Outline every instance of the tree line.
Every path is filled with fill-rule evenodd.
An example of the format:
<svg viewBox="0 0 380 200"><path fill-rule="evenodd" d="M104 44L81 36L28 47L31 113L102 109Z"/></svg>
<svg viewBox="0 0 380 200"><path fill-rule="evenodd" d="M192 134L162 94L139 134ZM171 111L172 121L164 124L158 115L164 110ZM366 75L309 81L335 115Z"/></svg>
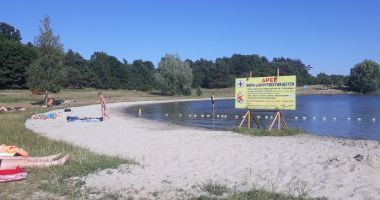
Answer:
<svg viewBox="0 0 380 200"><path fill-rule="evenodd" d="M124 58L121 62L116 57L100 51L94 52L89 59L85 59L76 51L69 49L66 53L59 37L53 33L48 16L44 16L41 21L39 33L35 38L34 43L29 42L25 45L21 41L21 34L19 30L4 22L0 22L0 89L26 89L53 92L58 92L63 88L123 89L146 91L153 90L159 90L164 94L172 95L176 94L191 95L191 88L222 88L234 86L235 78L248 76L250 70L254 76L274 76L278 67L281 75L296 75L298 86L320 84L327 86L334 86L341 87L348 86L351 90L364 93L372 93L380 88L380 66L372 60L366 60L353 67L349 76L320 74L313 76L309 73L311 66L304 64L301 60L281 57L270 60L263 56L255 55L245 55L235 54L230 57L224 57L213 60L199 59L194 61L189 59L182 60L179 55L168 54L163 56L156 69L152 61L135 60L129 64Z"/></svg>

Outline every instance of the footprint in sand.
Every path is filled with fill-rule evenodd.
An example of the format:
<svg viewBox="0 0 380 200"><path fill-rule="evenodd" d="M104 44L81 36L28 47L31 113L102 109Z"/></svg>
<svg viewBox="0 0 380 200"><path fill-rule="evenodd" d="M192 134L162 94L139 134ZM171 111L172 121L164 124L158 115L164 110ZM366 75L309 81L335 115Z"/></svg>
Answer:
<svg viewBox="0 0 380 200"><path fill-rule="evenodd" d="M351 164L349 171L349 172L353 172L355 170L356 166L356 164Z"/></svg>

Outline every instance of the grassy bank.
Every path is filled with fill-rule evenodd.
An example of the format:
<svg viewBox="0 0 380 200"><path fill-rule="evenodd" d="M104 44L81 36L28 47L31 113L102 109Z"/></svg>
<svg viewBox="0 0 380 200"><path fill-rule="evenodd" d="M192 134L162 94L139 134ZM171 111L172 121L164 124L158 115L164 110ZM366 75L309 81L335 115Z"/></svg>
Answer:
<svg viewBox="0 0 380 200"><path fill-rule="evenodd" d="M260 128L252 128L242 127L238 127L234 129L235 132L247 135L256 136L289 136L296 135L304 133L304 132L298 129L290 128L282 129L278 130L276 129L272 129L270 132L268 129Z"/></svg>
<svg viewBox="0 0 380 200"><path fill-rule="evenodd" d="M104 169L111 168L116 168L121 164L130 164L132 161L114 157L93 153L86 149L78 147L59 141L55 141L35 133L25 128L24 124L27 118L33 113L47 111L47 109L41 109L33 108L26 112L8 113L4 113L0 115L0 141L2 144L15 145L27 150L31 156L44 156L61 152L70 154L70 159L68 163L63 166L40 169L28 169L28 178L24 181L0 184L0 199L14 199L29 198L34 195L40 196L48 198L51 194L65 196L71 198L77 198L82 197L80 193L80 188L82 181L70 178L82 176Z"/></svg>

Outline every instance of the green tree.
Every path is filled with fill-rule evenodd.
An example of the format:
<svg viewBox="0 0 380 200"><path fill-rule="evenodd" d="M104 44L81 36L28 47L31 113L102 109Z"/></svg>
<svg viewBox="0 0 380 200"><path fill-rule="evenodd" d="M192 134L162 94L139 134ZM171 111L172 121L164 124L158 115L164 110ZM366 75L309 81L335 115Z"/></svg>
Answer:
<svg viewBox="0 0 380 200"><path fill-rule="evenodd" d="M155 71L153 63L149 61L135 60L129 67L129 76L128 81L129 85L128 88L132 89L145 91L153 89L154 85L154 75Z"/></svg>
<svg viewBox="0 0 380 200"><path fill-rule="evenodd" d="M305 65L300 59L281 58L275 58L270 63L266 57L253 54L254 55L245 55L235 54L230 57L217 58L215 61L210 61L202 59L194 61L195 62L189 61L190 65L193 71L193 88L200 86L204 88L221 88L233 86L235 77L247 77L251 70L254 77L263 76L272 76L276 75L276 69L280 68L280 75L297 75L297 85L313 84L315 80L309 73L311 66Z"/></svg>
<svg viewBox="0 0 380 200"><path fill-rule="evenodd" d="M32 62L37 56L37 52L35 48L30 44L26 45L22 44L19 40L21 39L20 32L10 25L4 23L0 23L0 89L19 89L27 87L26 82L26 69Z"/></svg>
<svg viewBox="0 0 380 200"><path fill-rule="evenodd" d="M89 60L90 70L93 71L96 75L96 76L99 81L99 85L95 88L108 89L115 89L122 88L121 80L125 77L126 71L123 67L122 63L115 57L109 55L104 52L94 52L94 53L91 57L90 62Z"/></svg>
<svg viewBox="0 0 380 200"><path fill-rule="evenodd" d="M166 54L161 60L159 64L158 71L156 74L156 79L158 84L159 90L160 88L162 94L175 95L191 95L191 87L193 76L192 71L188 63L182 61L178 55L174 55Z"/></svg>
<svg viewBox="0 0 380 200"><path fill-rule="evenodd" d="M233 82L236 77L236 75L233 71L233 66L230 61L230 58L224 57L225 58L220 58L216 59L215 64L215 68L211 68L208 75L208 84L209 88L224 88L229 87L233 85Z"/></svg>
<svg viewBox="0 0 380 200"><path fill-rule="evenodd" d="M14 27L6 23L2 22L0 24L0 38L7 39L7 40L11 40L19 42L21 41L21 34L19 30L14 28Z"/></svg>
<svg viewBox="0 0 380 200"><path fill-rule="evenodd" d="M201 96L202 95L202 91L200 87L199 86L196 90L196 94L197 96Z"/></svg>
<svg viewBox="0 0 380 200"><path fill-rule="evenodd" d="M65 82L65 87L68 88L80 88L91 87L96 88L99 84L99 79L97 78L95 73L89 69L87 60L82 57L78 52L74 52L73 50L69 49L64 58L64 64L68 74L67 78Z"/></svg>
<svg viewBox="0 0 380 200"><path fill-rule="evenodd" d="M274 58L271 64L274 69L271 75L273 75L276 73L275 69L278 68L280 69L280 74L281 76L290 75L296 75L297 77L297 85L299 86L311 84L311 74L309 74L309 72L312 67L309 65L305 65L301 60L297 59L284 58L280 57L282 58Z"/></svg>
<svg viewBox="0 0 380 200"><path fill-rule="evenodd" d="M60 42L59 36L54 35L51 27L50 26L50 18L45 15L41 21L39 35L35 37L35 44L38 48L39 52L39 56L31 65L27 70L28 78L28 85L31 90L35 90L51 92L59 92L63 86L65 82L66 76L66 71L63 64L64 58L63 46Z"/></svg>
<svg viewBox="0 0 380 200"><path fill-rule="evenodd" d="M193 62L190 60L186 60L187 64L188 62L192 70L193 76L192 87L195 88L201 87L205 88L209 88L209 85L211 81L210 78L210 70L215 68L215 63L211 60L201 59L194 62Z"/></svg>
<svg viewBox="0 0 380 200"><path fill-rule="evenodd" d="M318 84L322 84L324 87L328 87L331 83L331 79L330 76L325 73L319 73L318 75L317 73L316 79Z"/></svg>
<svg viewBox="0 0 380 200"><path fill-rule="evenodd" d="M380 88L380 68L379 64L371 60L364 60L364 61L355 65L351 70L348 86L349 85L350 90L366 94L375 92L376 91Z"/></svg>
<svg viewBox="0 0 380 200"><path fill-rule="evenodd" d="M341 87L346 86L348 81L347 76L341 75L336 75L334 74L329 76L331 81L331 84L335 86L336 87Z"/></svg>
<svg viewBox="0 0 380 200"><path fill-rule="evenodd" d="M275 70L271 66L267 58L263 56L264 57L260 57L260 56L255 54L251 55L247 55L233 54L229 62L230 62L231 67L232 71L230 71L238 77L246 77L249 73L251 70L255 77L256 76L265 76L272 75Z"/></svg>

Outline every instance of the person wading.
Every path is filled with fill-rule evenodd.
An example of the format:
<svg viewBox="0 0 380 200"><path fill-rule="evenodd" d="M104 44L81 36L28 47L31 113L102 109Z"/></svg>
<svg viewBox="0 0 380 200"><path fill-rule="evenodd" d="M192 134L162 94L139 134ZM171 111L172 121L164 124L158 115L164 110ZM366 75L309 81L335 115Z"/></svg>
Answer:
<svg viewBox="0 0 380 200"><path fill-rule="evenodd" d="M211 97L212 109L216 108L215 107L215 104L214 95L213 93Z"/></svg>

